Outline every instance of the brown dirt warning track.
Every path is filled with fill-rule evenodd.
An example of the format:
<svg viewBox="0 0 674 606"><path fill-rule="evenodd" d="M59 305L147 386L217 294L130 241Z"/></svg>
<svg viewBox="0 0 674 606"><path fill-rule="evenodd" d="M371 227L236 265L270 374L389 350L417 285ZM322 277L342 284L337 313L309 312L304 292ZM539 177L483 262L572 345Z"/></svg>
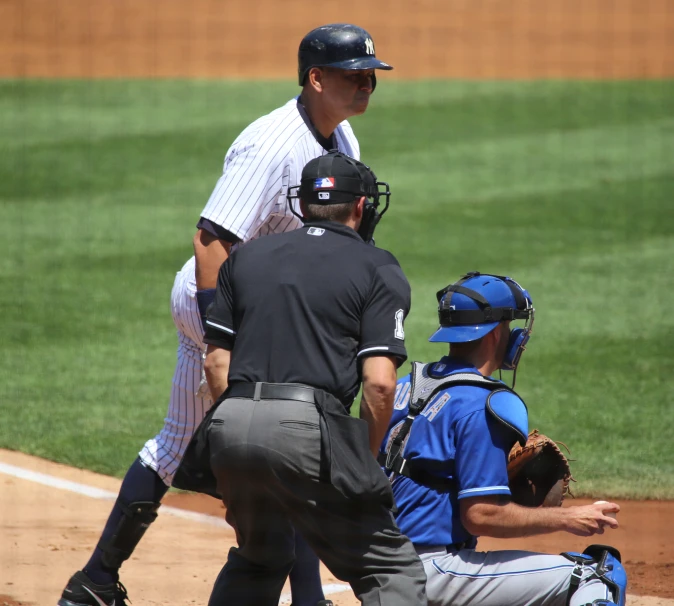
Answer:
<svg viewBox="0 0 674 606"><path fill-rule="evenodd" d="M517 78L662 78L674 76L674 1L668 0L384 0L325 2L306 0L142 0L0 0L0 77L87 78L148 77L293 78L298 40L310 29L326 22L354 22L370 30L377 44L377 54L396 67L386 78ZM54 606L68 577L85 563L98 538L120 484L118 480L7 451L0 451L0 606ZM207 496L170 493L158 519L122 571L134 606L205 604L215 578L235 537L232 530L222 524L223 506ZM622 501L619 529L600 538L622 550L630 579L629 605L638 606L674 606L674 502ZM519 548L555 553L582 549L588 540L556 533L545 537L514 541L481 540L480 549ZM349 591L330 595L338 606L352 606L358 603ZM324 569L324 583L339 588L339 583ZM188 518L179 512L188 510L211 515Z"/></svg>
<svg viewBox="0 0 674 606"><path fill-rule="evenodd" d="M78 77L240 77L288 78L294 76L298 40L313 27L330 22L354 22L366 28L377 42L377 54L396 67L390 78L524 78L557 77L605 78L656 78L674 75L674 7L671 0L343 0L336 2L304 0L142 0L0 0L0 76Z"/></svg>

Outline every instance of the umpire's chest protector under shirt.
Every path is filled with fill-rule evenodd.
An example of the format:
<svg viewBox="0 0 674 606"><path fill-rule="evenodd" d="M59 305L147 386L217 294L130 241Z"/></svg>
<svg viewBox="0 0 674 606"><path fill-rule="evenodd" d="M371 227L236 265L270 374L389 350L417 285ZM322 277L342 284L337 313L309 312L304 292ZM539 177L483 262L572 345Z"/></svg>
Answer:
<svg viewBox="0 0 674 606"><path fill-rule="evenodd" d="M253 240L238 250L221 266L215 301L209 309L205 342L232 350L229 383L243 382L302 383L325 390L349 406L359 389L360 379L358 359L368 355L393 355L402 363L406 358L403 323L410 307L410 287L395 257L387 251L365 244L355 231L344 225L332 222L307 223L303 229Z"/></svg>

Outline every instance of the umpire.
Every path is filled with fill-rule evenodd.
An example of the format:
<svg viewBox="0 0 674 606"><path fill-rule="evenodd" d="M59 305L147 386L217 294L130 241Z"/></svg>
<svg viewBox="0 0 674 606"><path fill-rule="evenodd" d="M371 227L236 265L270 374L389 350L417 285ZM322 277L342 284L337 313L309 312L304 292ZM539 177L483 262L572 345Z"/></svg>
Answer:
<svg viewBox="0 0 674 606"><path fill-rule="evenodd" d="M382 440L392 412L397 367L406 359L403 322L410 308L410 287L394 255L365 243L388 206L390 191L365 165L336 151L310 161L303 169L299 194L305 228L256 240L236 251L221 267L215 300L208 311L206 374L212 393L220 398L207 429L211 467L220 494L237 531L238 548L232 548L213 590L208 606L275 606L294 559L294 528L298 529L335 577L348 582L363 605L425 605L425 574L410 541L401 534L392 517L393 496L388 482L373 456ZM362 382L361 420L349 416L349 409ZM386 197L386 207L379 209L380 197Z"/></svg>

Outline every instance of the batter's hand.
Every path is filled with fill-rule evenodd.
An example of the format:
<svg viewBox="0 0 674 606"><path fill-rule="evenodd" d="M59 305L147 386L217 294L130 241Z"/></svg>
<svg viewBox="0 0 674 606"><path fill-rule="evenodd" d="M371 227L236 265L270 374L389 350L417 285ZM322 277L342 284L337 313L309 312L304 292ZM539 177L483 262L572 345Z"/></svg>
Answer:
<svg viewBox="0 0 674 606"><path fill-rule="evenodd" d="M616 503L606 502L582 506L576 506L563 509L566 520L566 530L574 535L587 537L592 535L604 533L604 528L608 526L613 529L618 528L619 524L616 518L605 514L616 514L620 511L620 507Z"/></svg>

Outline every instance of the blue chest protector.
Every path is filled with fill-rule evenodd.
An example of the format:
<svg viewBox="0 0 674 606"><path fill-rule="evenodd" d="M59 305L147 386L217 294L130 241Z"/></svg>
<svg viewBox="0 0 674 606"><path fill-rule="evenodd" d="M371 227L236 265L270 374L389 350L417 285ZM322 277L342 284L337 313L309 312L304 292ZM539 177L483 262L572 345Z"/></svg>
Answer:
<svg viewBox="0 0 674 606"><path fill-rule="evenodd" d="M379 455L379 462L393 478L397 475L407 476L418 484L442 491L450 489L454 483L452 479L439 477L415 466L413 462L409 462L403 455L405 442L413 427L414 422L424 410L427 405L439 392L454 386L471 386L480 387L491 392L487 397L486 408L493 418L513 432L517 440L524 446L528 435L528 422L526 405L512 389L500 381L471 372L459 372L440 377L434 377L429 372L434 364L424 364L413 361L410 379L410 392L408 413L398 433L389 441L385 451ZM522 405L513 406L513 399Z"/></svg>

